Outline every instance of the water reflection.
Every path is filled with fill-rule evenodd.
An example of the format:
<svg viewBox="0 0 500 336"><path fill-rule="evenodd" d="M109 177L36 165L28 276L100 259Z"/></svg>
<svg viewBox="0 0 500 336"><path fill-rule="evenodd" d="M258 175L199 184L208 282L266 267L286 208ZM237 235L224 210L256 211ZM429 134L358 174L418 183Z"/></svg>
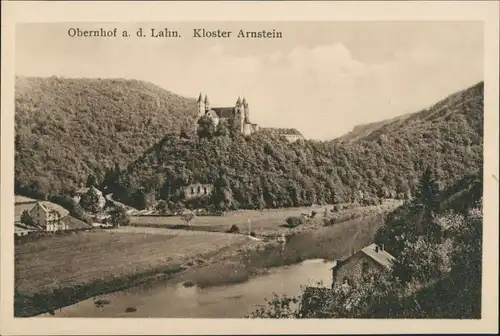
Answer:
<svg viewBox="0 0 500 336"><path fill-rule="evenodd" d="M252 278L246 283L207 288L199 288L195 286L186 287L181 283L174 285L168 285L163 281L136 287L123 291L101 296L83 301L55 312L55 317L181 317L204 318L241 318L255 310L256 306L265 304L265 299L271 297L273 292L279 295L300 295L300 286L320 282L329 285L331 280L329 269L332 267L332 263L321 260L309 260L300 264L273 269L268 274ZM95 300L108 300L107 304L96 306ZM131 308L136 308L134 312Z"/></svg>

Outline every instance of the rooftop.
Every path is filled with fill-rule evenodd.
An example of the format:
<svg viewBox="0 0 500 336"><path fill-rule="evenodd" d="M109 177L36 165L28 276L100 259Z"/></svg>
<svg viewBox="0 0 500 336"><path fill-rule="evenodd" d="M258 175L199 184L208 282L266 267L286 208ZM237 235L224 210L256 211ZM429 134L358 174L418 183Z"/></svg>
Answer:
<svg viewBox="0 0 500 336"><path fill-rule="evenodd" d="M391 268L393 263L395 259L395 257L394 257L386 251L382 249L376 244L372 244L362 249L363 253L368 256L381 265L387 268Z"/></svg>
<svg viewBox="0 0 500 336"><path fill-rule="evenodd" d="M274 134L283 135L296 135L300 136L302 135L297 129L291 128L263 128L264 131L269 132Z"/></svg>
<svg viewBox="0 0 500 336"><path fill-rule="evenodd" d="M70 230L89 229L93 228L91 227L93 226L82 221L71 216L67 216L62 219L62 222L66 224Z"/></svg>
<svg viewBox="0 0 500 336"><path fill-rule="evenodd" d="M43 209L44 208L47 211L55 211L57 212L63 217L67 216L69 213L70 212L61 206L51 202L45 201L40 201L39 203Z"/></svg>
<svg viewBox="0 0 500 336"><path fill-rule="evenodd" d="M15 198L15 204L24 203L36 203L37 201L36 199L28 198L29 197L20 196L16 195Z"/></svg>
<svg viewBox="0 0 500 336"><path fill-rule="evenodd" d="M376 243L370 245L365 247L360 251L355 254L362 253L367 256L379 264L389 269L392 267L392 263L395 261L395 257L394 257L386 251L381 249ZM335 260L332 268L331 269L342 266L348 262L354 254L342 260ZM378 246L378 251L377 249Z"/></svg>
<svg viewBox="0 0 500 336"><path fill-rule="evenodd" d="M235 111L234 107L213 107L215 108L211 108L211 110L215 111L218 117L221 118L229 118L233 116Z"/></svg>

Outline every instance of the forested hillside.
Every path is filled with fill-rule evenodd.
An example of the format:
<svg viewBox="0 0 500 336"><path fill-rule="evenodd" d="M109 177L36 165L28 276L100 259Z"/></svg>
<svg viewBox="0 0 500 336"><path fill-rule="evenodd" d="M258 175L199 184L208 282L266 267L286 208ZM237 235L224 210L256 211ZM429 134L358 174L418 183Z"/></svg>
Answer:
<svg viewBox="0 0 500 336"><path fill-rule="evenodd" d="M38 197L50 194L64 193L86 179L89 173L95 174L99 179L103 178L105 167L113 167L118 164L124 167L161 139L166 133L183 129L190 132L197 112L195 99L189 99L174 94L149 83L134 80L114 79L70 79L54 77L46 78L35 78L17 77L16 81L15 104L15 173L16 191Z"/></svg>
<svg viewBox="0 0 500 336"><path fill-rule="evenodd" d="M273 135L258 132L248 137L218 131L211 136L198 138L192 134L196 113L196 101L176 95L151 84L135 80L107 79L20 78L16 80L15 165L16 192L38 198L51 194L66 194L86 180L89 174L95 175L98 181L108 185L118 198L137 205L147 205L146 198L169 198L176 189L194 182L216 184L215 199L200 200L224 208L250 208L296 206L318 203L334 203L348 201L358 201L370 204L376 203L378 198L410 198L425 165L431 162L442 182L441 188L478 169L482 164L483 106L483 82L452 95L426 110L390 120L359 127L345 137L329 142L301 141L291 144ZM108 168L122 167L122 172L113 171L111 176ZM189 134L179 135L182 129Z"/></svg>
<svg viewBox="0 0 500 336"><path fill-rule="evenodd" d="M253 317L276 318L432 318L481 319L482 241L483 233L482 194L483 179L481 171L466 177L440 192L438 190L439 180L432 168L427 168L420 179L415 198L389 215L385 224L378 232L377 243L384 245L396 259L392 266L392 271L387 273L378 272L366 274L362 281L353 281L347 289L342 284L331 287L306 287L302 294L295 298L277 296L269 300L267 306L259 308L254 312ZM291 302L302 302L300 309L291 307Z"/></svg>
<svg viewBox="0 0 500 336"><path fill-rule="evenodd" d="M350 132L336 140L336 142L356 142L361 140L370 141L375 139L380 141L388 135L395 137L399 135L403 136L408 129L414 128L414 132L422 132L422 138L426 140L440 135L439 132L444 130L446 137L444 140L450 141L450 135L446 133L446 129L439 125L431 125L434 123L451 123L451 128L455 127L456 123L460 123L465 118L468 123L473 122L471 124L473 131L482 130L482 119L470 119L467 115L475 111L482 114L483 110L483 97L484 83L481 82L465 90L452 94L428 108L417 113L404 115L388 120L357 126ZM436 133L435 136L428 133ZM481 132L478 136L482 136Z"/></svg>
<svg viewBox="0 0 500 336"><path fill-rule="evenodd" d="M483 82L470 88L452 95L428 109L371 128L353 141L340 140L327 142L301 141L290 143L262 132L257 132L246 138L221 132L202 138L189 138L172 135L166 137L121 173L113 187L117 195L122 195L122 199L139 207L147 205L146 199L171 197L175 190L195 182L215 184L216 190L212 198L204 201L229 209L246 208L300 206L315 203L361 202L375 204L379 198L411 198L417 188L420 177L428 164L435 170L440 182L440 190L466 175L477 172L482 165L483 113Z"/></svg>

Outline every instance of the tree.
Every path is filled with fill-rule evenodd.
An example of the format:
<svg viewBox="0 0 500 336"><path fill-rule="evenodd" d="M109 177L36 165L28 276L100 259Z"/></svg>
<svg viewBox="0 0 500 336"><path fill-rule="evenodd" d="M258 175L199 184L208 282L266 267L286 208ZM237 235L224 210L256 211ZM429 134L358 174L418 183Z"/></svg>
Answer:
<svg viewBox="0 0 500 336"><path fill-rule="evenodd" d="M183 213L181 217L184 222L189 226L191 225L192 220L194 220L196 216L194 212L188 210Z"/></svg>
<svg viewBox="0 0 500 336"><path fill-rule="evenodd" d="M225 211L229 210L232 206L234 201L231 188L230 187L229 182L225 176L226 175L221 175L216 181L214 185L214 189L212 195L213 203L217 210Z"/></svg>
<svg viewBox="0 0 500 336"><path fill-rule="evenodd" d="M209 117L207 116L203 116L198 120L198 124L197 133L200 138L212 138L216 131L216 127L213 120Z"/></svg>
<svg viewBox="0 0 500 336"><path fill-rule="evenodd" d="M135 193L132 195L132 199L131 200L134 206L139 209L141 210L146 209L149 207L152 202L152 195L147 193L143 187L142 187L138 189L137 189Z"/></svg>
<svg viewBox="0 0 500 336"><path fill-rule="evenodd" d="M301 217L293 216L289 216L291 217L287 217L285 221L286 221L288 227L290 228L294 228L304 223L304 219Z"/></svg>
<svg viewBox="0 0 500 336"><path fill-rule="evenodd" d="M361 318L372 317L376 314L384 316L384 314L389 315L390 311L386 310L382 311L375 309L381 303L398 301L399 283L392 278L389 274L384 273L375 275L368 273L359 281L341 284L336 284L330 288L320 283L313 287L309 286L302 287L301 295L294 297L273 295L272 299L267 301L267 306L259 308L251 314L251 317L262 318Z"/></svg>
<svg viewBox="0 0 500 336"><path fill-rule="evenodd" d="M239 233L240 231L239 227L235 224L233 224L229 230L226 232L231 233Z"/></svg>
<svg viewBox="0 0 500 336"><path fill-rule="evenodd" d="M217 126L216 136L226 136L230 134L230 131L226 121L225 120L221 120Z"/></svg>
<svg viewBox="0 0 500 336"><path fill-rule="evenodd" d="M439 183L436 178L436 173L434 169L428 166L424 172L422 176L421 181L418 188L417 195L418 198L425 207L430 211L439 211L439 194L440 192L439 187Z"/></svg>
<svg viewBox="0 0 500 336"><path fill-rule="evenodd" d="M120 206L116 206L113 210L110 211L111 218L110 219L111 223L114 227L118 227L121 225L129 225L130 221L130 219L124 208Z"/></svg>
<svg viewBox="0 0 500 336"><path fill-rule="evenodd" d="M97 186L97 179L94 174L90 173L87 178L85 186L88 188L94 187Z"/></svg>
<svg viewBox="0 0 500 336"><path fill-rule="evenodd" d="M98 194L96 189L94 187L90 187L87 191L87 192L82 195L80 201L80 206L85 210L93 214L99 213L100 209L100 198Z"/></svg>
<svg viewBox="0 0 500 336"><path fill-rule="evenodd" d="M168 210L167 202L163 200L160 200L156 205L156 209L162 217L163 216L164 216Z"/></svg>
<svg viewBox="0 0 500 336"><path fill-rule="evenodd" d="M451 257L451 241L443 242L442 244L438 244L431 242L424 236L419 236L415 242L405 241L405 247L401 253L397 256L393 268L393 274L406 285L411 282L417 287L426 285L430 282L439 279L450 270L451 264L450 255Z"/></svg>
<svg viewBox="0 0 500 336"><path fill-rule="evenodd" d="M35 224L35 222L33 218L30 214L28 210L24 210L21 215L21 219L20 217L21 223L22 223L29 226L34 226Z"/></svg>
<svg viewBox="0 0 500 336"><path fill-rule="evenodd" d="M168 200L167 205L168 210L174 213L181 211L183 208L183 204L181 202L177 202L169 201Z"/></svg>
<svg viewBox="0 0 500 336"><path fill-rule="evenodd" d="M69 214L77 219L78 219L90 224L91 222L87 215L84 211L80 204L79 204L73 199L67 196L53 195L48 199L52 202L60 205L69 211Z"/></svg>

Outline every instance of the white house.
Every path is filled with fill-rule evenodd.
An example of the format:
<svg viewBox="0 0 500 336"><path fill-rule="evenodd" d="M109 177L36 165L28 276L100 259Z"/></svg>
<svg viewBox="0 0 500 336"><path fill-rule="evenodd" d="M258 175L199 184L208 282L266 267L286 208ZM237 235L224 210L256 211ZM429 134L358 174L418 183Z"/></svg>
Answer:
<svg viewBox="0 0 500 336"><path fill-rule="evenodd" d="M49 202L44 201L40 201L35 204L35 206L29 211L29 215L33 218L35 225L42 228L46 231L52 231L67 230L68 228L66 223L62 219L67 216L69 212L65 209L59 206Z"/></svg>

